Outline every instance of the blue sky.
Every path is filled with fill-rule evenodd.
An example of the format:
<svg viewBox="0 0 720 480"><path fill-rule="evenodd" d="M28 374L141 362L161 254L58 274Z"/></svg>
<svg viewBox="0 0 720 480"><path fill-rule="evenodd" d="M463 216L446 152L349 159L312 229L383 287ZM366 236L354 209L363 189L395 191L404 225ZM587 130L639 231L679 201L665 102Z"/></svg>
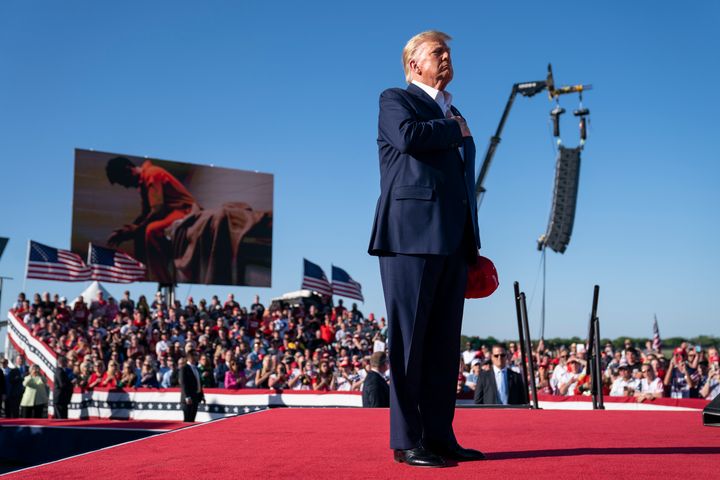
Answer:
<svg viewBox="0 0 720 480"><path fill-rule="evenodd" d="M3 289L3 312L22 288L28 238L62 248L70 246L74 147L275 173L273 288L179 286L180 296L235 295L244 304L257 292L263 300L300 287L303 256L329 270L332 263L344 268L364 286L366 313L385 314L377 260L365 254L379 187L376 141L377 97L384 88L404 85L399 53L410 35L433 27L451 33L456 76L449 88L469 123L481 155L497 124L513 82L544 79L547 63L552 61L558 83L593 83L583 102L591 111L590 137L583 155L576 222L571 242L564 256L548 251L546 336L585 335L593 284L601 285L600 314L603 336L651 335L653 313L658 315L662 336L720 335L718 225L720 167L717 90L720 8L718 2L603 2L602 8L570 2L355 2L183 2L7 1L0 3L0 158L4 199L0 207L0 235L12 238L0 263L0 275L15 277ZM548 123L549 100L542 95L517 99L485 185L489 189L479 214L484 254L496 262L502 286L491 298L466 302L463 333L511 338L516 335L512 282L517 279L529 296L532 336L539 332L540 308L539 256L534 241L545 230L551 201L555 156ZM28 280L27 292L47 290L74 297L85 285ZM562 126L566 145L577 143L575 121L568 114ZM153 283L131 286L132 293L153 293ZM568 111L577 107L576 97L561 99ZM106 285L118 295L125 287Z"/></svg>

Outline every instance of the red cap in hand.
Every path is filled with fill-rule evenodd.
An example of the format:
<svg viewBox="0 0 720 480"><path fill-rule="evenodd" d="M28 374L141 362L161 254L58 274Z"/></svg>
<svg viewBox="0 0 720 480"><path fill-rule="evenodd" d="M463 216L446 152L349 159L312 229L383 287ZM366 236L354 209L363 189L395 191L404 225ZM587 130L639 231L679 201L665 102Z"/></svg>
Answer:
<svg viewBox="0 0 720 480"><path fill-rule="evenodd" d="M499 281L496 269L492 261L485 257L478 255L477 260L474 265L468 266L468 276L465 294L465 298L484 298L489 296L499 287Z"/></svg>

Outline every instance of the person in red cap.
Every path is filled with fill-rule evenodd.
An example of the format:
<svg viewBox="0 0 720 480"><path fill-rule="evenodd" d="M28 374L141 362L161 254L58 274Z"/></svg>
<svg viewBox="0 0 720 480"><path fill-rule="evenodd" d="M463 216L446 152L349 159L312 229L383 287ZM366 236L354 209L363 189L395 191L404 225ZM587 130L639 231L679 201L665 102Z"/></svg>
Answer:
<svg viewBox="0 0 720 480"><path fill-rule="evenodd" d="M356 379L354 374L353 376L352 365L350 361L347 357L343 357L339 364L339 372L336 378L336 390L341 391L352 391L354 382Z"/></svg>
<svg viewBox="0 0 720 480"><path fill-rule="evenodd" d="M695 371L688 365L686 351L683 347L677 347L674 351L673 357L664 378L664 385L670 388L670 396L673 398L689 398L691 389L695 387L695 383L692 377Z"/></svg>
<svg viewBox="0 0 720 480"><path fill-rule="evenodd" d="M540 393L549 394L553 394L552 388L550 385L550 376L549 369L550 365L547 357L543 357L538 364L538 369L536 373L536 380L535 380L537 391Z"/></svg>
<svg viewBox="0 0 720 480"><path fill-rule="evenodd" d="M720 356L719 356L716 354L714 355L709 356L709 362L712 367L713 364L717 365L720 364Z"/></svg>

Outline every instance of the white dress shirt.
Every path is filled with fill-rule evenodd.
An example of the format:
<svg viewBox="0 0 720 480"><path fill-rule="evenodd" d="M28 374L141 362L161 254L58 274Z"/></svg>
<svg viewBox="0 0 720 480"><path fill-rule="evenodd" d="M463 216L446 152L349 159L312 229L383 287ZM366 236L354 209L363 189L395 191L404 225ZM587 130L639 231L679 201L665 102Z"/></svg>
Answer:
<svg viewBox="0 0 720 480"><path fill-rule="evenodd" d="M493 370L495 377L496 384L498 393L498 398L500 402L504 405L508 405L508 390L507 373L506 368L500 369L493 365Z"/></svg>
<svg viewBox="0 0 720 480"><path fill-rule="evenodd" d="M413 80L412 83L420 88L428 94L439 106L441 110L446 117L452 116L452 113L450 111L450 107L452 104L452 94L446 91L441 91L420 82L416 80Z"/></svg>

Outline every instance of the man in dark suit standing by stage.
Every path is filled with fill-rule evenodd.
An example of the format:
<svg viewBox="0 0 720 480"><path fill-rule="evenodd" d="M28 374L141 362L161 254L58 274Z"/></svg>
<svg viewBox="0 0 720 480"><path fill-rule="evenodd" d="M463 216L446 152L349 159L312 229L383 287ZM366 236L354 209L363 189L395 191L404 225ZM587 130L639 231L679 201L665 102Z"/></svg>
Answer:
<svg viewBox="0 0 720 480"><path fill-rule="evenodd" d="M390 406L389 393L389 387L384 375L384 373L387 369L387 356L385 352L379 351L373 353L370 359L370 365L371 369L368 373L363 383L362 398L363 407L368 408L387 408Z"/></svg>
<svg viewBox="0 0 720 480"><path fill-rule="evenodd" d="M4 367L6 379L5 406L5 416L8 418L19 418L20 402L24 389L23 385L24 371L19 368L23 366L22 357L18 355L16 361L14 368ZM4 360L3 365L7 365L7 360Z"/></svg>
<svg viewBox="0 0 720 480"><path fill-rule="evenodd" d="M68 419L68 406L72 397L73 385L67 370L67 358L61 355L57 359L58 363L55 370L53 385L53 403L54 413L53 417L56 419Z"/></svg>
<svg viewBox="0 0 720 480"><path fill-rule="evenodd" d="M476 386L474 400L476 404L497 405L516 405L528 403L525 386L521 375L507 367L507 352L503 345L497 344L492 347L491 360L492 366L489 371L481 371Z"/></svg>
<svg viewBox="0 0 720 480"><path fill-rule="evenodd" d="M187 363L182 369L179 376L181 392L181 403L185 422L194 422L197 412L199 403L204 400L204 394L197 365L197 356L196 352L191 350L186 354Z"/></svg>
<svg viewBox="0 0 720 480"><path fill-rule="evenodd" d="M368 253L378 256L389 323L390 387L390 443L396 461L418 466L442 467L447 459L455 461L484 459L482 452L460 447L452 429L456 396L457 369L460 356L460 338L468 264L475 262L480 244L475 201L475 147L466 121L453 105L452 96L444 89L454 77L447 34L429 30L413 37L404 48L402 57L408 86L406 90L391 88L381 93L378 136L381 188Z"/></svg>

